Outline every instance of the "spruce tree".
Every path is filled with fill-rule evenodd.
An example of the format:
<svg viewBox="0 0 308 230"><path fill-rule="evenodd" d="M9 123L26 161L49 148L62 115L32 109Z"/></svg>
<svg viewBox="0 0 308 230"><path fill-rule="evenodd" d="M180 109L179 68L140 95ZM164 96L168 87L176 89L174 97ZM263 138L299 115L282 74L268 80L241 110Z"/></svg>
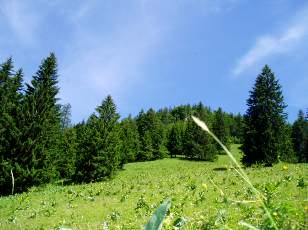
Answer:
<svg viewBox="0 0 308 230"><path fill-rule="evenodd" d="M242 144L243 142L243 138L244 124L243 117L242 115L238 113L237 115L231 115L230 123L229 125L230 135L234 144Z"/></svg>
<svg viewBox="0 0 308 230"><path fill-rule="evenodd" d="M149 109L146 114L147 124L147 131L149 131L151 137L153 150L153 159L161 159L167 156L166 139L166 134L163 125L159 119L156 113L153 109Z"/></svg>
<svg viewBox="0 0 308 230"><path fill-rule="evenodd" d="M254 86L247 101L248 108L245 115L244 121L245 125L244 136L244 141L242 147L244 153L242 161L245 165L249 166L253 164L263 164L266 166L270 166L278 162L280 156L292 151L287 143L290 139L286 134L286 115L284 111L286 106L283 97L281 87L272 70L266 65L263 69L261 74L257 78Z"/></svg>
<svg viewBox="0 0 308 230"><path fill-rule="evenodd" d="M75 128L67 128L61 132L56 141L56 144L54 149L53 150L53 158L54 156L53 162L56 167L56 170L58 174L61 179L65 179L67 181L71 180L75 172L75 163L78 152L78 146L76 130Z"/></svg>
<svg viewBox="0 0 308 230"><path fill-rule="evenodd" d="M0 182L0 194L7 194L11 192L11 171L15 176L19 174L17 174L15 165L18 165L20 161L20 158L18 154L18 146L20 145L19 141L22 130L21 129L20 121L22 113L21 110L21 103L23 98L22 89L22 71L18 70L16 73L13 68L13 62L11 58L10 58L0 66L0 175L1 173Z"/></svg>
<svg viewBox="0 0 308 230"><path fill-rule="evenodd" d="M166 140L167 142L166 135L163 125L159 119L156 113L153 109L149 109L145 114L143 110L138 115L136 120L141 141L141 149L143 156L152 156L152 159L142 159L145 160L152 160L164 158L167 155ZM145 151L153 151L147 153Z"/></svg>
<svg viewBox="0 0 308 230"><path fill-rule="evenodd" d="M212 128L214 133L219 139L219 140L229 148L230 147L229 140L229 131L227 125L226 119L224 113L221 108L218 108L218 109L214 114L213 128ZM221 145L216 144L218 150L219 148L220 152L220 153L224 153L224 152L220 146Z"/></svg>
<svg viewBox="0 0 308 230"><path fill-rule="evenodd" d="M218 152L215 144L210 136L205 132L190 119L188 119L183 142L183 152L186 157L192 159L204 160L208 161L212 161L216 160Z"/></svg>
<svg viewBox="0 0 308 230"><path fill-rule="evenodd" d="M121 134L122 145L121 152L123 164L127 162L134 162L139 154L140 150L140 139L136 122L129 114L129 117L121 121L121 125L120 126L121 130L120 134Z"/></svg>
<svg viewBox="0 0 308 230"><path fill-rule="evenodd" d="M86 125L82 127L79 133L79 138L80 138L78 146L79 152L76 161L76 172L74 178L75 181L80 182L85 182L98 181L113 175L119 167L121 162L121 156L120 152L121 148L121 143L119 131L119 126L118 122L119 116L116 110L116 106L113 101L112 97L109 94L103 101L101 105L96 108L97 114L92 114L88 120Z"/></svg>
<svg viewBox="0 0 308 230"><path fill-rule="evenodd" d="M186 119L190 116L192 115L192 109L190 105L189 104L187 105L182 105L174 107L171 111L172 112L170 112L175 121L182 121Z"/></svg>
<svg viewBox="0 0 308 230"><path fill-rule="evenodd" d="M150 131L146 130L143 136L140 137L141 143L142 143L141 148L136 157L136 160L139 161L146 161L154 159L153 153L154 151L152 144L152 140Z"/></svg>
<svg viewBox="0 0 308 230"><path fill-rule="evenodd" d="M20 161L19 167L16 169L19 176L16 180L17 189L21 191L31 186L49 182L54 179L58 179L59 174L54 163L55 156L54 154L58 151L55 151L57 140L60 130L60 108L56 96L60 90L57 85L58 81L56 56L52 53L47 58L43 60L36 74L30 84L27 84L26 92L22 107L22 115L19 120L22 124L22 134L19 140L21 144L18 147L18 153Z"/></svg>
<svg viewBox="0 0 308 230"><path fill-rule="evenodd" d="M307 146L308 138L308 122L305 118L304 112L301 109L298 114L298 118L297 119L294 123L292 127L292 139L294 150L296 154L298 162L308 162L308 154L306 146Z"/></svg>
<svg viewBox="0 0 308 230"><path fill-rule="evenodd" d="M182 155L183 153L183 142L184 138L183 136L185 132L185 123L182 121L177 121L172 127L168 136L167 144L167 148L170 154L170 158L175 157L178 155Z"/></svg>

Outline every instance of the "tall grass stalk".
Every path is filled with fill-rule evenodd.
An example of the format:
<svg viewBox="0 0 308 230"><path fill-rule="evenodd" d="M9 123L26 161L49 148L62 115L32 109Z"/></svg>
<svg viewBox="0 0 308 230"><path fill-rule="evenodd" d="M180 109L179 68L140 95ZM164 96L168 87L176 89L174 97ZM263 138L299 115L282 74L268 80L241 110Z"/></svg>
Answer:
<svg viewBox="0 0 308 230"><path fill-rule="evenodd" d="M205 131L211 135L215 140L223 149L224 150L235 165L237 167L236 171L249 186L254 192L257 197L261 202L261 204L263 207L273 227L277 230L278 230L278 228L270 212L266 206L264 202L264 197L261 192L254 187L249 178L233 155L223 143L217 138L215 134L211 132L205 123L198 118L193 116L192 117L193 121L200 127Z"/></svg>
<svg viewBox="0 0 308 230"><path fill-rule="evenodd" d="M10 173L11 171L12 185L12 194L13 196L14 192L15 181L12 169L11 169Z"/></svg>

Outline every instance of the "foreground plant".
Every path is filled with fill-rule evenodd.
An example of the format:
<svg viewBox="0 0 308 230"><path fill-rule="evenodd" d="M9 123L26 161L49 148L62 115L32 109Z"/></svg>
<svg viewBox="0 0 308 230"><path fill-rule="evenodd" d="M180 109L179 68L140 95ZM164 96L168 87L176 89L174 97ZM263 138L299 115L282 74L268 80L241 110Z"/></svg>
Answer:
<svg viewBox="0 0 308 230"><path fill-rule="evenodd" d="M236 166L235 170L249 186L252 190L256 196L259 201L260 201L263 208L264 208L265 212L268 217L271 224L274 229L278 230L277 224L275 222L269 210L264 202L265 198L261 192L254 187L249 178L242 168L233 155L223 143L217 138L215 134L211 132L205 123L196 117L192 116L193 121L201 128L214 138L217 143L221 146L235 165ZM240 222L240 224L250 228L253 229L258 229L253 226L249 224L244 222Z"/></svg>
<svg viewBox="0 0 308 230"><path fill-rule="evenodd" d="M167 212L169 209L171 205L171 201L172 200L168 199L164 201L157 209L147 224L145 225L144 230L160 230L162 227L163 222Z"/></svg>

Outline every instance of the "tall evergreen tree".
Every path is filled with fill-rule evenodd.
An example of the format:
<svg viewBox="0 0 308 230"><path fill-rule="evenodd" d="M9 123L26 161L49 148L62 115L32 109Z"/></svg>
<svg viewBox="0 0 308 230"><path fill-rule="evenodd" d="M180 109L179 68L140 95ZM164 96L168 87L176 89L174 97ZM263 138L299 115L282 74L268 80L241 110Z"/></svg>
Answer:
<svg viewBox="0 0 308 230"><path fill-rule="evenodd" d="M283 112L286 106L284 102L281 87L270 68L266 65L263 69L261 74L257 78L254 86L247 101L248 108L246 112L244 121L245 123L244 140L242 148L244 155L241 161L247 166L258 163L268 166L278 162L280 156L285 154L285 152L293 151L287 143L289 138L286 134L286 114Z"/></svg>
<svg viewBox="0 0 308 230"><path fill-rule="evenodd" d="M213 161L217 158L217 154L218 152L215 144L211 138L198 126L191 120L193 119L189 119L187 122L187 127L185 131L184 139L183 144L183 152L186 157L193 159L205 160L209 161Z"/></svg>
<svg viewBox="0 0 308 230"><path fill-rule="evenodd" d="M170 109L166 108L162 108L164 109L160 109L157 111L157 115L160 120L164 126L168 125L173 123L175 119L174 118L171 114L170 111Z"/></svg>
<svg viewBox="0 0 308 230"><path fill-rule="evenodd" d="M190 105L189 104L187 105L182 105L174 107L171 111L171 114L175 120L176 121L184 120L188 118L191 114L192 116L192 109Z"/></svg>
<svg viewBox="0 0 308 230"><path fill-rule="evenodd" d="M26 181L29 181L27 186L36 185L48 182L53 179L57 178L56 166L53 162L56 156L55 146L60 132L60 106L57 102L58 100L57 95L59 91L58 85L57 62L54 53L51 53L47 58L43 60L36 74L32 79L31 84L27 84L26 93L23 108L23 128L22 143L24 143L20 150L23 160L20 174L24 175Z"/></svg>
<svg viewBox="0 0 308 230"><path fill-rule="evenodd" d="M108 95L102 103L101 105L96 108L97 114L94 114L90 117L85 126L81 127L79 134L80 139L78 147L79 151L76 161L76 172L74 178L75 181L80 182L85 182L98 181L113 175L119 167L121 162L121 156L120 152L121 148L121 141L120 139L118 122L119 116L116 111L116 107L110 95Z"/></svg>
<svg viewBox="0 0 308 230"><path fill-rule="evenodd" d="M146 114L147 124L148 124L147 129L147 131L149 131L151 137L153 150L153 159L161 159L167 156L166 139L166 134L163 125L159 119L156 113L153 109L149 109Z"/></svg>
<svg viewBox="0 0 308 230"><path fill-rule="evenodd" d="M7 61L0 66L0 175L1 173L0 182L0 194L6 194L11 192L11 171L16 174L15 166L20 159L18 153L19 138L21 134L20 117L22 115L21 110L21 102L23 98L23 94L21 93L22 87L22 71L20 70L14 73L13 67L13 63L11 57Z"/></svg>
<svg viewBox="0 0 308 230"><path fill-rule="evenodd" d="M233 140L233 143L238 144L244 143L243 142L243 138L244 124L243 117L242 115L238 113L239 114L231 116L231 121L229 125L230 133L231 136Z"/></svg>
<svg viewBox="0 0 308 230"><path fill-rule="evenodd" d="M68 128L64 129L58 137L56 141L56 145L54 146L53 153L53 163L56 167L57 174L58 174L60 178L68 180L71 180L73 176L75 173L75 165L76 159L79 149L78 150L78 145L76 129L72 127L73 128Z"/></svg>
<svg viewBox="0 0 308 230"><path fill-rule="evenodd" d="M139 152L136 157L136 160L139 161L146 161L155 159L153 155L154 150L152 144L152 140L150 131L146 130L143 136L140 136L140 139L142 144Z"/></svg>
<svg viewBox="0 0 308 230"><path fill-rule="evenodd" d="M174 156L175 157L178 155L182 155L183 153L183 145L185 129L185 122L183 121L177 121L172 127L170 132L168 136L167 144L167 148L170 154L171 158Z"/></svg>
<svg viewBox="0 0 308 230"><path fill-rule="evenodd" d="M230 145L229 140L229 131L227 125L226 119L224 113L221 108L218 108L218 109L214 114L213 128L212 128L215 135L219 138L221 142L227 146L229 148ZM220 145L217 144L217 149L222 150L220 146ZM219 152L223 152L225 151L221 151Z"/></svg>
<svg viewBox="0 0 308 230"><path fill-rule="evenodd" d="M297 119L294 123L292 127L292 139L295 153L296 153L297 158L298 162L308 162L308 153L307 149L308 135L308 122L305 118L304 112L301 109L298 114L298 118Z"/></svg>
<svg viewBox="0 0 308 230"><path fill-rule="evenodd" d="M137 156L140 154L140 139L136 122L130 115L129 117L121 121L121 130L120 135L121 133L122 146L121 151L122 159L123 163L136 161Z"/></svg>
<svg viewBox="0 0 308 230"><path fill-rule="evenodd" d="M138 130L139 134L141 138L141 151L143 152L142 156L152 156L152 159L145 159L148 160L161 159L167 155L166 140L166 134L163 125L159 119L156 113L153 109L149 109L145 114L143 110L142 110L137 117L136 122L137 122ZM151 143L151 148L149 145L149 140ZM145 151L150 151L151 150L152 152L145 153L147 152ZM147 137L146 135L147 132Z"/></svg>

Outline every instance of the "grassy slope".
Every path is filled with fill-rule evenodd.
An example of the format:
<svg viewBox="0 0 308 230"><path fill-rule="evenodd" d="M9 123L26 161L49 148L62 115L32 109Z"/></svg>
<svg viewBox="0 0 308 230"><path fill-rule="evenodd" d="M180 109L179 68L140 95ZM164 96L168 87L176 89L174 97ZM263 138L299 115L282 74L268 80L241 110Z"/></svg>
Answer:
<svg viewBox="0 0 308 230"><path fill-rule="evenodd" d="M93 184L73 186L62 186L50 185L43 187L31 189L28 193L0 198L0 229L29 229L69 227L76 229L102 229L103 223L108 223L110 229L140 229L147 221L159 203L166 197L172 197L172 207L163 227L167 229L173 229L172 224L178 217L185 217L188 221L186 225L187 229L198 229L206 222L227 228L239 229L238 221L242 220L258 226L262 221L264 216L257 202L247 203L239 203L235 201L250 201L255 199L250 191L236 174L234 170L227 170L229 163L227 156L220 156L218 161L214 163L208 162L198 162L175 159L167 159L150 162L138 163L132 163L125 166L125 170L120 171L113 180ZM268 190L272 190L273 213L278 222L283 219L297 228L304 228L305 216L307 219L307 188L298 187L298 179L308 175L308 169L307 164L278 164L272 168L248 169L246 171L255 185L262 189L266 183ZM238 159L240 157L237 146L232 147ZM274 183L281 182L275 190ZM215 184L212 183L210 177Z"/></svg>

